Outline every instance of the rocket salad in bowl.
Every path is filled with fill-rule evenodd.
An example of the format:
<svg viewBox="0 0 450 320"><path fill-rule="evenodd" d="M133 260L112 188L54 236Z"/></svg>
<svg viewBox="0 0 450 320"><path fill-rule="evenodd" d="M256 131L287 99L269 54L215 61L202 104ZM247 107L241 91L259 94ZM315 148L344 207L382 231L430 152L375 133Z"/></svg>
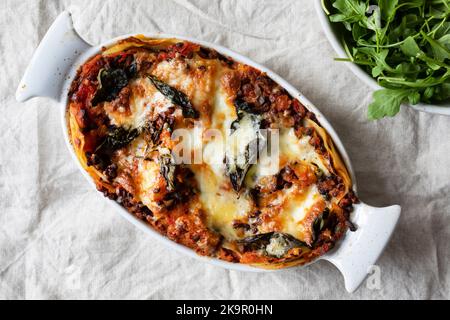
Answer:
<svg viewBox="0 0 450 320"><path fill-rule="evenodd" d="M362 75L360 71L352 70L357 74L378 89L373 95L373 99L368 108L368 119L378 119L388 116L395 116L399 111L402 103L407 103L420 110L450 115L450 0L322 0L318 6L330 25L325 25L322 19L325 30L336 50L345 54L346 58L337 58L336 60L350 62L360 67L368 76Z"/></svg>

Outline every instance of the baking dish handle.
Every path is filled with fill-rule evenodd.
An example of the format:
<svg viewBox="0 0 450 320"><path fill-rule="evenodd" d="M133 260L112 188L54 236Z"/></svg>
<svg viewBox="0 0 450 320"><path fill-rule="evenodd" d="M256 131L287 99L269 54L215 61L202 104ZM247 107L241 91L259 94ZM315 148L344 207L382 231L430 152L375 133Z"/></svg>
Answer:
<svg viewBox="0 0 450 320"><path fill-rule="evenodd" d="M363 203L360 203L355 206L354 214L352 220L358 228L355 232L347 232L345 239L338 245L340 246L322 258L323 259L329 261L338 268L344 277L345 287L348 292L353 292L359 287L373 267L387 244L394 230L400 215L401 207L397 205L383 208L375 208Z"/></svg>
<svg viewBox="0 0 450 320"><path fill-rule="evenodd" d="M74 29L71 14L66 11L62 12L50 27L36 50L16 92L16 98L20 103L37 96L44 97L48 97L58 101L62 93L62 86L65 81L68 72L72 66L74 61L79 55L87 50L91 46L80 37Z"/></svg>

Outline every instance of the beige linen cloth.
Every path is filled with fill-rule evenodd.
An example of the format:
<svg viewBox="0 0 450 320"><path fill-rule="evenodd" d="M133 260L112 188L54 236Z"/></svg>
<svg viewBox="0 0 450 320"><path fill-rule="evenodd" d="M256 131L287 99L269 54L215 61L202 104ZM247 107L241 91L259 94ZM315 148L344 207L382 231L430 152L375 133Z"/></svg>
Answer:
<svg viewBox="0 0 450 320"><path fill-rule="evenodd" d="M421 113L405 108L394 118L373 122L366 120L366 109L371 97L371 90L350 72L344 64L333 60L335 54L325 37L313 8L313 0L270 1L190 0L157 1L129 0L93 1L1 0L0 8L0 298L47 298L204 299L302 299L306 298L365 299L437 299L450 298L450 117ZM378 263L380 270L380 286L364 283L353 295L345 292L342 275L325 260L304 268L295 268L276 273L252 274L226 270L203 263L170 250L124 220L81 176L66 149L60 126L60 111L56 102L41 97L20 105L14 100L15 89L40 40L57 15L66 8L72 11L77 31L90 43L96 44L120 35L135 32L161 32L185 35L220 44L243 54L275 71L296 87L326 115L340 136L349 153L356 173L360 198L373 206L400 204L403 210L396 232Z"/></svg>

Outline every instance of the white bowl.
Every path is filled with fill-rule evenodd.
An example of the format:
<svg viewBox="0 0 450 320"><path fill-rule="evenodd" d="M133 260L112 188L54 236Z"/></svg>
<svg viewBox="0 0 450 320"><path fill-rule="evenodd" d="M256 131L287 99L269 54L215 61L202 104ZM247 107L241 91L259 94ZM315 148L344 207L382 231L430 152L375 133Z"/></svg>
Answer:
<svg viewBox="0 0 450 320"><path fill-rule="evenodd" d="M322 0L315 0L315 10L317 14L324 32L330 43L340 58L348 58L347 54L344 49L339 32L340 23L331 23L328 16L323 9L322 4ZM372 76L365 71L357 64L350 62L335 62L338 63L345 63L350 70L358 77L370 87L375 90L383 89ZM406 105L416 110L424 112L450 116L450 102L446 102L438 105L433 105L421 103L414 105ZM323 1L329 5L329 1L325 0Z"/></svg>
<svg viewBox="0 0 450 320"><path fill-rule="evenodd" d="M69 140L66 115L69 88L76 74L77 69L89 58L100 52L102 47L107 47L119 40L132 35L127 35L116 38L94 47L85 42L74 30L70 13L64 11L52 25L38 47L31 61L17 90L16 95L17 100L22 102L37 96L52 98L60 103L61 122L63 132L68 149L81 172L94 188L94 183L78 161ZM386 246L399 218L401 209L398 205L384 208L375 208L362 203L355 205L351 220L358 226L357 232L348 232L344 238L337 244L336 248L320 258L331 262L340 270L344 277L346 289L350 292L354 291L362 282ZM147 37L162 38L175 38L187 40L215 50L240 62L247 64L267 73L267 75L277 82L315 114L323 127L328 131L348 168L353 180L355 179L349 158L341 141L329 123L316 107L296 89L276 74L264 67L241 55L218 45L186 37L164 34L144 33ZM176 250L190 256L224 268L242 271L265 272L271 271L242 264L229 263L215 258L201 257L190 249L174 242L163 236L115 202L105 198L99 191L98 195L103 198L116 208L118 213L130 222L159 241Z"/></svg>

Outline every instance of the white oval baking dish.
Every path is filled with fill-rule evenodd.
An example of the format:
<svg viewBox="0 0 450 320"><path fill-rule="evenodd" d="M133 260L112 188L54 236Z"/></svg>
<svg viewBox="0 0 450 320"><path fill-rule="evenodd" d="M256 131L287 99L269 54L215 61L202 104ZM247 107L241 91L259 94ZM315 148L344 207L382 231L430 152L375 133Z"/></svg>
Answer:
<svg viewBox="0 0 450 320"><path fill-rule="evenodd" d="M100 52L102 47L107 47L119 40L131 36L125 35L93 47L83 40L74 29L70 13L64 11L55 21L44 37L36 51L20 83L16 93L17 100L22 102L35 97L47 97L60 102L61 122L63 132L68 149L81 172L91 184L95 187L91 177L87 174L78 161L69 140L66 122L66 111L68 96L68 90L79 66L83 64L87 59ZM345 286L349 292L353 292L362 282L382 252L389 240L399 218L401 209L398 205L382 208L375 208L362 203L356 204L352 216L352 220L358 227L357 232L348 232L332 251L319 258L330 262L336 266L344 276ZM301 103L315 113L322 126L326 129L334 141L345 162L354 181L354 174L347 154L342 143L329 123L315 106L297 90L275 73L245 57L239 54L218 45L186 37L164 34L157 34L147 33L145 36L157 38L177 38L193 42L213 49L240 62L250 65L264 72L288 91L293 97L297 97ZM190 249L176 243L161 235L115 202L104 198L117 209L118 213L137 227L168 246L187 255L224 268L241 271L266 272L275 272L246 265L226 262L218 259L200 256Z"/></svg>
<svg viewBox="0 0 450 320"><path fill-rule="evenodd" d="M346 58L348 57L343 46L337 30L338 23L331 23L322 6L322 0L315 0L315 9L323 30L328 40L337 54L341 58ZM446 102L438 105L433 105L422 103L412 105L406 104L410 107L416 110L428 113L450 116L450 102ZM383 89L371 75L364 71L361 67L354 63L350 62L338 62L341 63L345 63L348 68L359 78L370 87L374 90Z"/></svg>

